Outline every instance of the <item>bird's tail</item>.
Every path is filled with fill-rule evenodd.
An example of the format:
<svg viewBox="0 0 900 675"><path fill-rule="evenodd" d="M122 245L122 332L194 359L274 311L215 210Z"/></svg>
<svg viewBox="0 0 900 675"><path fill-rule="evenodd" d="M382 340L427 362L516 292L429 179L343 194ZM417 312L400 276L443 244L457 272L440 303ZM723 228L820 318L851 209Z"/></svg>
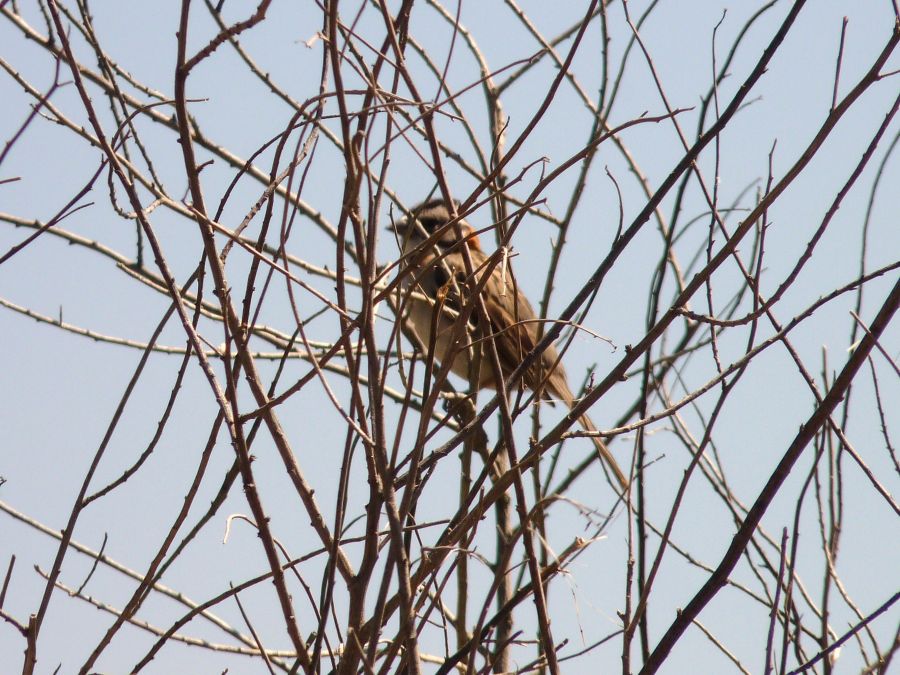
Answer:
<svg viewBox="0 0 900 675"><path fill-rule="evenodd" d="M611 452L602 439L598 436L591 436L590 438L594 445L603 467L609 478L611 473L611 475L623 493L629 488L629 480L619 466ZM596 428L587 414L580 416L578 421L581 427L587 432L597 432Z"/></svg>

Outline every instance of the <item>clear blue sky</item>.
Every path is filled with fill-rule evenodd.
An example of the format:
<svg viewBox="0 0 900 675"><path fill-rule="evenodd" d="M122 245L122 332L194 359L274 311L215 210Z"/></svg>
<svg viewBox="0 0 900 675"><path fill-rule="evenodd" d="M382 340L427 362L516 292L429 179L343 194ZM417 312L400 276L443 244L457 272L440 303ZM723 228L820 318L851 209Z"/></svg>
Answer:
<svg viewBox="0 0 900 675"><path fill-rule="evenodd" d="M90 341L0 308L0 476L0 499L55 529L63 528L82 477L141 354L136 350ZM727 204L765 179L772 144L774 175L780 178L807 145L830 108L842 16L849 16L838 95L845 95L886 43L892 26L891 2L810 2L743 110L721 138L720 203ZM0 267L0 298L100 333L146 342L166 306L165 300L93 253L45 236ZM107 554L136 569L146 566L179 506L215 412L208 385L193 363L161 444L137 479L82 515L74 539L96 549L108 533ZM774 347L755 362L717 423L716 442L736 492L747 504L754 499L813 403L783 348ZM770 293L791 268L900 90L896 76L875 86L842 121L808 169L770 214L763 287ZM713 29L719 20L717 60L760 2L664 2L641 31L673 107L695 107L711 81ZM0 180L19 175L19 182L0 185L0 212L44 220L56 213L97 168L101 153L45 119L38 119L0 167ZM192 108L208 136L244 158L284 128L291 111L247 75L230 48L222 48L189 79ZM855 467L846 463L845 525L838 571L863 613L872 611L900 587L900 523ZM574 381L595 364L600 378L642 333L650 266L659 239L649 234L638 238L604 283L585 324L615 344L578 336L565 361ZM626 523L621 516L556 585L551 598L557 634L588 643L616 629L622 600ZM178 2L93 3L96 30L114 60L155 89L171 96ZM602 171L607 165L622 187L626 224L645 204L620 155L603 145L563 258L552 309L562 310L608 248L619 216L615 190ZM849 193L803 275L775 312L784 323L816 299L857 276L862 225L875 171L900 126L896 120L855 189ZM172 567L163 582L201 601L267 568L254 531L236 522L226 545L221 544L227 514L249 512L238 487L189 555ZM249 52L299 101L316 93L323 44L304 45L321 27L313 3L273 3L268 20L244 41ZM331 515L345 427L319 389L292 398L281 417L325 512ZM180 363L178 356L153 355L92 485L105 485L133 461L152 437ZM110 616L57 593L42 631L39 672L73 672L108 625ZM0 570L15 553L17 570L4 607L20 619L35 611L43 583L31 566L50 567L56 542L0 514ZM589 119L571 88L564 87L542 124L507 170L511 177L542 156L551 170L584 144ZM317 545L268 438L255 447L257 475L277 534L295 556ZM700 615L753 672L762 672L765 612L727 589ZM673 538L707 564L717 563L734 529L729 517L705 486L689 492ZM468 3L460 11L492 69L532 55L534 48L502 2ZM849 345L853 297L845 296L795 332L794 341L808 368L819 377L825 356L829 374L843 366ZM896 261L900 247L900 161L894 156L887 166L869 226L868 268ZM134 258L134 227L111 212L105 176L83 202L93 202L60 225ZM653 186L659 184L682 154L673 127L666 123L629 130L623 137ZM651 518L662 525L687 459L663 424L654 426ZM870 386L860 386L854 405L867 412L847 430L856 448L895 497L900 489L878 428ZM663 568L651 621L652 643L705 578L670 554ZM532 299L540 296L552 227L534 218L514 240L519 281ZM324 140L302 196L334 223L341 208L341 156ZM640 54L630 60L610 123L665 112ZM4 17L0 22L0 56L42 90L52 81L52 61ZM195 266L200 248L196 227L161 208L151 218L180 280ZM719 92L728 102L790 7L781 1L751 30ZM502 97L513 139L532 116L554 70L543 64ZM433 188L434 179L404 144L397 143L386 184L409 204ZM180 198L185 189L179 149L169 131L144 122L141 128L169 194ZM731 665L695 630L678 647L662 672L728 673ZM818 603L822 572L814 505L807 502L802 517L800 569ZM146 672L221 672L218 661L207 653L173 645ZM795 496L811 462L805 456L762 523L772 537L793 524ZM0 76L0 137L5 141L28 114L29 99L8 75ZM585 3L521 3L543 33L551 37L575 21ZM145 633L127 629L97 667L106 673L126 672L151 643ZM451 31L425 3L416 3L412 34L439 55L446 53ZM278 616L260 616L274 599L269 586L242 597L272 647L288 647ZM599 32L593 27L573 69L593 99L599 82ZM100 569L85 592L120 608L133 586L115 573ZM611 391L593 414L599 427L610 427L636 395L636 379ZM306 222L295 253L318 265L333 262L333 244ZM234 455L222 436L196 507L206 507ZM234 227L259 194L259 186L245 179L234 194L221 221ZM208 204L216 205L235 172L219 160L202 173ZM471 55L457 43L447 81L459 89L479 77ZM583 534L583 519L563 506L555 515L554 545ZM442 505L456 499L454 476L431 482L431 518L447 517ZM611 62L617 63L629 37L619 2L611 3ZM882 394L896 433L900 384L881 361ZM0 663L19 663L24 642L9 626L0 626ZM698 387L716 372L710 353L704 351L684 374L688 387ZM165 628L182 610L154 596L141 614ZM193 3L192 48L200 47L215 31L201 3ZM862 316L870 320L896 278L896 272L867 289ZM477 90L460 98L487 147L484 105ZM67 84L52 99L81 125L87 123L73 86ZM617 648L609 648L565 673L619 668ZM571 494L593 508L608 508L611 496L585 480ZM68 554L61 580L77 586L91 567L89 558ZM548 208L559 215L574 179L574 171L546 192ZM747 334L735 332L720 345L725 363L741 354ZM291 327L287 304L268 304L262 322ZM719 309L737 286L733 267L717 277ZM360 512L368 489L358 461L350 512ZM448 175L457 197L467 195L475 181L453 166ZM895 632L900 611L895 607L872 628L882 640ZM0 255L27 234L0 221ZM438 130L452 144L464 146L459 123L441 119ZM679 251L688 257L705 235L705 224L686 235ZM159 343L182 347L183 331L170 323ZM359 28L378 42L377 16L369 9ZM858 650L849 647L838 672L859 671ZM839 603L833 625L839 633L856 619ZM247 13L251 4L230 0L224 10L231 21ZM695 190L684 204L687 214L701 216L706 208ZM329 339L332 322L312 322L310 338ZM186 632L224 642L221 634L195 622ZM713 177L715 156L711 146L699 160L707 179ZM532 167L514 195L526 196L541 169ZM894 325L883 343L896 360L900 333ZM212 344L222 343L221 329L210 323L201 325ZM694 111L679 118L689 138L697 125ZM237 280L248 261L236 254L229 269ZM238 628L245 629L233 604L220 609ZM38 13L23 7L30 24L45 32ZM382 263L397 255L392 242L384 239ZM340 397L348 392L336 375L331 381ZM630 11L637 17L648 3L631 2ZM735 577L754 584L745 564ZM632 435L613 445L627 452ZM331 282L312 279L328 295ZM293 365L286 382L306 370ZM896 54L885 70L900 68Z"/></svg>

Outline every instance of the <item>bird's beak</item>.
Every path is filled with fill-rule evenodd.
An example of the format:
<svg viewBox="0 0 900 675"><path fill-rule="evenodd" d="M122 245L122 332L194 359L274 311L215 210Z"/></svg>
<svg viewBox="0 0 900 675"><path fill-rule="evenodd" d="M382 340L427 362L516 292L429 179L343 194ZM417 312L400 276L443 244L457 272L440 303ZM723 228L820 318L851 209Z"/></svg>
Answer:
<svg viewBox="0 0 900 675"><path fill-rule="evenodd" d="M409 237L413 236L417 231L413 224L410 223L408 219L405 218L394 221L393 223L387 225L386 228L389 232L393 232L400 241L404 241Z"/></svg>
<svg viewBox="0 0 900 675"><path fill-rule="evenodd" d="M393 232L402 237L404 233L409 230L409 226L406 219L400 219L389 224L384 228L389 231Z"/></svg>

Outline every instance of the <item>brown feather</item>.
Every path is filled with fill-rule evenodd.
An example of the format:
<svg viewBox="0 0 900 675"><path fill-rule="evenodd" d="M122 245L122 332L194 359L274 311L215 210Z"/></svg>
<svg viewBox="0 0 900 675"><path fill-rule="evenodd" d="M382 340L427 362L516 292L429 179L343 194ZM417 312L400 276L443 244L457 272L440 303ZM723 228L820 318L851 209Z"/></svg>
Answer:
<svg viewBox="0 0 900 675"><path fill-rule="evenodd" d="M534 309L515 283L511 268L491 267L489 258L482 250L471 226L463 220L459 220L459 237L454 226L441 233L433 245L427 245L420 229L405 219L394 228L404 241L406 284L435 302L412 298L409 304L410 319L423 344L435 344L435 358L444 365L450 358L452 372L468 380L474 340L492 339L497 351L503 378L507 377L535 347L542 331ZM559 398L570 410L575 402L556 349L550 345L523 378L526 387L540 394L542 399ZM417 207L411 211L430 238L450 222L448 210L441 201L431 201ZM628 488L628 480L600 437L590 436L605 470L610 471L622 492ZM478 313L469 296L479 288L490 322L487 330L479 330ZM478 388L496 388L496 377L486 360L480 367ZM475 272L474 279L466 276L461 246L466 246ZM588 415L582 415L577 422L588 432L597 432ZM441 313L435 322L435 312ZM437 333L431 336L433 325Z"/></svg>

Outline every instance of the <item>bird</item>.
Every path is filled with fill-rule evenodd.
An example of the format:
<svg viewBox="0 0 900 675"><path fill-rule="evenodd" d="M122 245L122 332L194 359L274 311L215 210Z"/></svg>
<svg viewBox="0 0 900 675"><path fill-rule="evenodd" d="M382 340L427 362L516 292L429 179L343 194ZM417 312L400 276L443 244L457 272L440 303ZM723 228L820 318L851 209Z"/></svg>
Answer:
<svg viewBox="0 0 900 675"><path fill-rule="evenodd" d="M407 216L389 226L396 234L401 250L399 273L402 287L408 294L407 308L409 322L417 335L442 366L450 362L450 371L466 380L474 379L475 374L470 373L477 340L488 338L494 341L504 381L538 342L540 323L532 306L515 282L506 256L487 256L473 227L463 219L453 220L453 215L442 198L428 200L412 208ZM541 398L552 402L556 397L570 410L576 402L556 349L551 344L523 377L524 384ZM590 436L599 457L623 493L627 490L629 482L605 443L597 436ZM496 378L488 358L482 358L477 375L477 389L496 389ZM486 331L479 329L479 310L470 299L475 292L481 294L489 324ZM598 430L585 413L577 422L588 433ZM466 273L463 247L467 248L474 275Z"/></svg>

